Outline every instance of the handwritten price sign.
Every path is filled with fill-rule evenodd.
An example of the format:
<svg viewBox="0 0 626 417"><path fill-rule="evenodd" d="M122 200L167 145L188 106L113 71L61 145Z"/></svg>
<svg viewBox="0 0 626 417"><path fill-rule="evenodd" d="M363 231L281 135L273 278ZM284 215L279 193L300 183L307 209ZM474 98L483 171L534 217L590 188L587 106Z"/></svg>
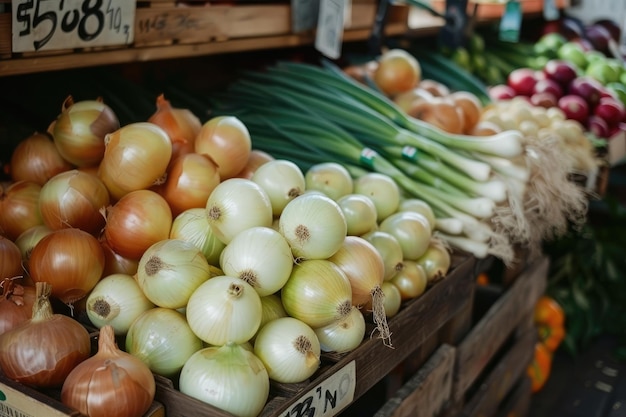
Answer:
<svg viewBox="0 0 626 417"><path fill-rule="evenodd" d="M12 52L23 52L127 44L132 43L134 34L135 0L12 0Z"/></svg>

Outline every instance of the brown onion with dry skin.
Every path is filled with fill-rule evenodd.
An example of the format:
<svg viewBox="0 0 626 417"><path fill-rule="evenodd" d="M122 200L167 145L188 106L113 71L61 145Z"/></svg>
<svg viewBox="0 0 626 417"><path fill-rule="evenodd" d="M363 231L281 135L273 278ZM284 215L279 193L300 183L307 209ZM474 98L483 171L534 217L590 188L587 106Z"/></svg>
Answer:
<svg viewBox="0 0 626 417"><path fill-rule="evenodd" d="M19 247L12 241L0 235L0 279L21 277L23 274L21 253Z"/></svg>
<svg viewBox="0 0 626 417"><path fill-rule="evenodd" d="M39 201L39 207L44 223L53 230L72 227L80 229L97 236L104 226L105 219L101 211L109 205L110 199L107 188L99 178L89 173L74 169L57 174L42 186Z"/></svg>
<svg viewBox="0 0 626 417"><path fill-rule="evenodd" d="M35 288L32 286L24 286L20 284L14 279L7 278L0 282L0 291L2 295L0 298L0 335L24 322L32 317L32 312L35 299Z"/></svg>
<svg viewBox="0 0 626 417"><path fill-rule="evenodd" d="M51 178L57 174L72 169L72 165L61 156L56 147L50 135L46 133L35 132L30 136L19 142L11 155L10 166L10 170L11 178L15 181L30 181L42 186Z"/></svg>
<svg viewBox="0 0 626 417"><path fill-rule="evenodd" d="M115 342L113 327L106 325L100 328L97 353L74 368L63 384L61 392L61 401L65 404L78 410L83 414L93 417L140 417L148 410L155 396L155 382L154 377L148 366L139 359L119 349Z"/></svg>
<svg viewBox="0 0 626 417"><path fill-rule="evenodd" d="M34 226L44 224L39 210L38 203L41 190L41 186L33 182L27 181L19 181L7 185L0 185L0 234L14 241L21 233Z"/></svg>
<svg viewBox="0 0 626 417"><path fill-rule="evenodd" d="M55 230L41 239L32 250L29 265L29 272L34 282L46 282L52 284L52 295L66 304L72 304L86 296L101 278L105 262L103 250L96 238L87 232L74 228Z"/></svg>
<svg viewBox="0 0 626 417"><path fill-rule="evenodd" d="M113 250L104 236L101 236L99 240L104 252L105 260L105 265L102 276L105 277L114 274L121 273L133 276L137 271L139 260L137 259L131 259L124 257Z"/></svg>
<svg viewBox="0 0 626 417"><path fill-rule="evenodd" d="M32 312L32 318L12 329L0 335L0 366L7 377L18 382L35 387L57 387L61 386L70 372L81 362L88 358L90 354L91 346L89 335L86 329L75 320L67 316L54 313L50 304L51 284L39 281L36 285L36 298Z"/></svg>
<svg viewBox="0 0 626 417"><path fill-rule="evenodd" d="M113 110L100 99L74 102L73 98L70 96L63 102L62 111L52 126L54 142L61 156L69 162L78 167L98 165L102 159L105 151L104 139L106 135L120 128L119 121Z"/></svg>
<svg viewBox="0 0 626 417"><path fill-rule="evenodd" d="M268 153L258 149L252 149L250 152L247 163L244 167L235 177L241 178L250 179L258 167L259 167L265 163L275 159L272 155Z"/></svg>

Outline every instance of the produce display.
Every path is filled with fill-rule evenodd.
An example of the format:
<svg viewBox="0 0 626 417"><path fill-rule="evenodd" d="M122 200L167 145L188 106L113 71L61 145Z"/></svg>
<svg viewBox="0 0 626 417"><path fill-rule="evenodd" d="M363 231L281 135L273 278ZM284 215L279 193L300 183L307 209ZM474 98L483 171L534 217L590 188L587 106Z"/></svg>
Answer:
<svg viewBox="0 0 626 417"><path fill-rule="evenodd" d="M10 179L0 185L0 276L1 280L0 367L7 377L37 388L60 389L62 402L89 415L142 416L155 398L155 375L170 379L180 392L238 416L257 416L264 410L274 384L297 384L311 379L320 368L322 354L348 354L372 336L391 349L395 343L387 321L447 276L453 253L483 259L491 255L513 266L519 246L536 254L544 241L563 235L570 225L584 224L589 192L570 179L573 173L595 174L597 162L588 131L605 138L622 127L626 115L615 86L602 85L576 69L567 82L560 78L566 61L548 60L542 70L520 69L509 74L509 85L486 88L477 78L446 65L442 57L392 47L365 64L342 67L332 62L279 61L258 71L246 71L224 90L209 96L177 91L177 107L159 93L151 116L122 124L114 106L99 100L64 100L57 118L17 144L5 169ZM38 372L17 353L43 357L65 352L50 359L55 369ZM52 311L51 300L84 312L83 321ZM98 330L98 349L92 347L87 329ZM32 342L45 331L54 345ZM123 376L121 385L113 384L117 368ZM88 384L90 374L98 375L99 384ZM441 69L438 81L425 76ZM549 105L546 93L556 97Z"/></svg>

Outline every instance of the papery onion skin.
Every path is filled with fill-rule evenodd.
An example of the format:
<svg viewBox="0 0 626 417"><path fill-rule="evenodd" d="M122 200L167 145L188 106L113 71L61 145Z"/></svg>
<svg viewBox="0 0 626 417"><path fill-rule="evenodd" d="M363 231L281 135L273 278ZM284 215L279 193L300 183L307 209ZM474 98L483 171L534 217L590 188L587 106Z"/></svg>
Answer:
<svg viewBox="0 0 626 417"><path fill-rule="evenodd" d="M213 190L206 203L206 212L208 221L213 232L223 243L227 244L240 232L251 227L261 226L270 227L273 220L271 203L267 194L260 186L251 180L236 178L231 178L223 181Z"/></svg>
<svg viewBox="0 0 626 417"><path fill-rule="evenodd" d="M22 263L22 256L19 247L12 241L0 235L0 280L7 278L17 278L23 276Z"/></svg>
<svg viewBox="0 0 626 417"><path fill-rule="evenodd" d="M19 181L6 186L0 184L0 234L14 241L21 233L32 227L43 224L43 220L40 213L38 204L41 190L41 186L33 182L27 181Z"/></svg>
<svg viewBox="0 0 626 417"><path fill-rule="evenodd" d="M106 276L100 280L88 295L86 301L86 313L91 323L97 328L101 328L107 325L112 327L116 335L125 335L135 319L144 312L150 309L154 308L154 304L147 299L132 276L125 274L115 274Z"/></svg>
<svg viewBox="0 0 626 417"><path fill-rule="evenodd" d="M392 283L398 288L401 294L402 301L404 301L416 298L420 296L425 292L428 282L424 269L417 262L410 260L405 260L403 263L403 269L396 274L390 281Z"/></svg>
<svg viewBox="0 0 626 417"><path fill-rule="evenodd" d="M41 239L51 233L53 230L44 224L41 224L30 228L19 235L15 241L15 243L19 248L22 258L22 266L27 269L32 250Z"/></svg>
<svg viewBox="0 0 626 417"><path fill-rule="evenodd" d="M266 296L261 297L262 311L262 316L260 324L259 330L267 323L272 320L283 317L288 316L283 306L279 295L275 294L271 294Z"/></svg>
<svg viewBox="0 0 626 417"><path fill-rule="evenodd" d="M184 211L177 216L173 221L169 237L172 239L176 239L188 241L194 244L202 251L210 265L217 266L222 252L226 245L215 236L209 224L204 208L192 208Z"/></svg>
<svg viewBox="0 0 626 417"><path fill-rule="evenodd" d="M188 324L184 315L175 310L157 307L141 313L131 325L126 335L125 342L126 351L142 361L156 374L170 378L177 375L191 355L203 348L202 341L192 331Z"/></svg>
<svg viewBox="0 0 626 417"><path fill-rule="evenodd" d="M302 382L312 376L319 367L321 350L319 341L313 329L305 323L292 317L286 317L273 320L260 328L254 343L254 352L264 364L268 372L269 378L275 381L283 383L297 383Z"/></svg>
<svg viewBox="0 0 626 417"><path fill-rule="evenodd" d="M165 199L155 192L150 190L138 190L128 193L107 210L107 218L104 233L105 238L112 249L117 253L125 258L139 260L147 248L153 244L169 237L171 226L173 220L171 210Z"/></svg>
<svg viewBox="0 0 626 417"><path fill-rule="evenodd" d="M87 100L75 102L69 96L64 103L65 108L55 121L53 128L54 143L62 157L69 162L78 167L99 165L105 152L105 145L104 141L105 135L119 129L120 123L112 109L100 100Z"/></svg>
<svg viewBox="0 0 626 417"><path fill-rule="evenodd" d="M347 223L342 211L338 204L333 200L321 194L311 194L305 193L287 204L284 209L279 219L279 231L287 240L292 249L293 257L303 259L325 259L333 255L342 244L347 232Z"/></svg>
<svg viewBox="0 0 626 417"><path fill-rule="evenodd" d="M275 159L264 164L257 169L251 179L258 184L265 190L271 201L273 216L279 216L286 205L295 198L301 195L305 190L305 180L304 175L298 166L294 163L290 161L282 159Z"/></svg>
<svg viewBox="0 0 626 417"><path fill-rule="evenodd" d="M210 271L209 264L199 248L190 242L174 239L165 239L150 246L144 253L140 259L136 276L137 283L147 298L157 306L175 309L185 307L192 293L203 283L210 278Z"/></svg>
<svg viewBox="0 0 626 417"><path fill-rule="evenodd" d="M343 212L346 219L347 227L347 235L356 236L360 236L378 228L377 219L376 207L371 199L361 194L348 194L339 198L337 201Z"/></svg>
<svg viewBox="0 0 626 417"><path fill-rule="evenodd" d="M251 179L253 174L259 167L265 163L275 159L272 155L268 153L258 149L252 149L249 154L247 163L242 170L237 173L236 177L240 178Z"/></svg>
<svg viewBox="0 0 626 417"><path fill-rule="evenodd" d="M218 346L231 342L236 343L245 343L252 339L258 330L261 322L262 308L260 297L251 285L238 278L223 275L214 277L205 282L196 289L189 299L186 310L187 320L193 332L206 343Z"/></svg>
<svg viewBox="0 0 626 417"><path fill-rule="evenodd" d="M102 275L103 277L114 274L120 273L134 276L137 271L139 260L137 259L131 259L123 256L114 251L106 240L106 238L102 235L99 240L105 257L105 266Z"/></svg>
<svg viewBox="0 0 626 417"><path fill-rule="evenodd" d="M428 220L431 230L435 230L436 224L436 217L432 209L428 203L422 200L415 198L402 199L397 211L414 211L419 213L423 215Z"/></svg>
<svg viewBox="0 0 626 417"><path fill-rule="evenodd" d="M354 180L353 192L357 194L361 194L371 198L376 208L377 216L377 221L381 222L390 215L396 212L399 206L401 193L398 185L392 178L387 175L374 172L370 172L361 176Z"/></svg>
<svg viewBox="0 0 626 417"><path fill-rule="evenodd" d="M361 343L365 335L366 327L365 319L360 309L353 306L350 314L347 316L324 326L314 329L320 343L321 351L328 352L344 353L349 352L357 348Z"/></svg>
<svg viewBox="0 0 626 417"><path fill-rule="evenodd" d="M248 130L244 123L238 118L234 116L217 116L210 119L203 124L200 131L196 137L194 144L194 149L196 153L209 155L216 163L218 167L220 178L224 180L234 177L243 169L247 162L252 148L252 141Z"/></svg>
<svg viewBox="0 0 626 417"><path fill-rule="evenodd" d="M403 257L404 255L401 247L395 236L394 236L389 233L378 230L375 230L361 236L373 245L377 249L383 260L384 264L384 281L390 280L402 267Z"/></svg>
<svg viewBox="0 0 626 417"><path fill-rule="evenodd" d="M72 304L87 295L101 278L105 260L102 248L95 237L84 231L74 228L56 230L42 238L32 251L29 266L30 275L34 282L49 282L52 286L52 296L67 304Z"/></svg>
<svg viewBox="0 0 626 417"><path fill-rule="evenodd" d="M349 314L352 306L352 291L349 280L337 265L327 260L306 260L294 265L291 276L281 291L281 299L286 312L291 316L304 322L313 328L324 326Z"/></svg>
<svg viewBox="0 0 626 417"><path fill-rule="evenodd" d="M269 396L270 382L267 370L260 359L253 353L232 342L220 347L209 347L201 350L192 355L183 368L179 380L180 391L185 394L226 411L238 417L257 417L263 409Z"/></svg>
<svg viewBox="0 0 626 417"><path fill-rule="evenodd" d="M85 172L74 169L62 172L49 179L41 188L39 203L39 209L44 223L53 230L73 227L78 228L94 235L99 235L105 223L105 219L101 211L109 205L110 199L108 191L106 187L99 178Z"/></svg>
<svg viewBox="0 0 626 417"><path fill-rule="evenodd" d="M98 176L106 186L114 200L118 200L130 192L149 188L164 176L171 159L172 151L172 144L170 138L164 130L155 124L147 122L135 122L124 126L114 132L107 135L105 139L106 149L98 170Z"/></svg>
<svg viewBox="0 0 626 417"><path fill-rule="evenodd" d="M353 180L348 170L341 164L334 162L325 162L311 166L305 173L305 177L306 191L315 190L319 191L336 201L341 197L353 192Z"/></svg>
<svg viewBox="0 0 626 417"><path fill-rule="evenodd" d="M220 266L226 275L237 277L242 279L254 287L261 297L275 293L280 290L289 278L293 265L293 259L290 246L282 235L274 229L267 227L253 227L242 231L234 237L221 253L220 260Z"/></svg>
<svg viewBox="0 0 626 417"><path fill-rule="evenodd" d="M421 265L428 279L429 284L434 283L444 278L447 274L451 265L451 256L449 250L440 242L432 241L426 251L416 262Z"/></svg>
<svg viewBox="0 0 626 417"><path fill-rule="evenodd" d="M156 387L154 378L148 367L137 358L121 350L116 346L113 331L110 326L105 326L100 330L98 344L98 352L74 368L63 384L61 392L61 401L65 404L78 410L82 413L91 417L139 417L145 414L150 407L155 397Z"/></svg>
<svg viewBox="0 0 626 417"><path fill-rule="evenodd" d="M379 230L392 234L399 242L403 252L403 258L415 261L425 253L430 243L432 233L427 219L420 213L409 211L404 211L392 214L383 220L379 226Z"/></svg>
<svg viewBox="0 0 626 417"><path fill-rule="evenodd" d="M6 279L1 282L0 289L1 294L0 299L0 335L22 323L28 320L32 317L32 311L36 296L34 286L24 286L12 279Z"/></svg>
<svg viewBox="0 0 626 417"><path fill-rule="evenodd" d="M30 181L42 186L51 178L57 174L72 169L73 166L61 156L50 136L46 133L35 132L34 134L19 142L11 155L10 166L10 174L13 181Z"/></svg>
<svg viewBox="0 0 626 417"><path fill-rule="evenodd" d="M34 304L32 318L0 335L0 366L5 375L11 379L30 386L39 387L57 387L61 386L70 372L81 362L89 357L91 348L89 335L86 329L74 319L60 314L54 314L50 302L50 285L46 283L37 283L36 295L37 299Z"/></svg>

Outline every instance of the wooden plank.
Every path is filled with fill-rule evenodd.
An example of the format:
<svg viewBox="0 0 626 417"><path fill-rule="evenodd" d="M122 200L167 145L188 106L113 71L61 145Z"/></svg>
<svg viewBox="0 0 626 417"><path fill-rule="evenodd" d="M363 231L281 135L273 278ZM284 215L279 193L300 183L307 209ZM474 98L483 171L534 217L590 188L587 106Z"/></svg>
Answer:
<svg viewBox="0 0 626 417"><path fill-rule="evenodd" d="M12 49L11 18L11 13L0 13L0 59L11 56Z"/></svg>
<svg viewBox="0 0 626 417"><path fill-rule="evenodd" d="M528 415L529 407L531 400L532 393L531 388L531 380L525 374L518 383L509 397L507 398L498 412L496 417L523 417Z"/></svg>
<svg viewBox="0 0 626 417"><path fill-rule="evenodd" d="M373 417L436 417L450 398L452 386L452 380L455 352L456 348L443 343L425 364L397 393L394 397L390 398L380 410Z"/></svg>
<svg viewBox="0 0 626 417"><path fill-rule="evenodd" d="M530 310L545 289L549 261L548 257L541 257L528 266L525 270L511 286L493 305L462 342L458 345L457 358L457 374L455 380L454 397L456 401L461 401L467 391L503 344L510 334L511 330L523 320L525 312Z"/></svg>

